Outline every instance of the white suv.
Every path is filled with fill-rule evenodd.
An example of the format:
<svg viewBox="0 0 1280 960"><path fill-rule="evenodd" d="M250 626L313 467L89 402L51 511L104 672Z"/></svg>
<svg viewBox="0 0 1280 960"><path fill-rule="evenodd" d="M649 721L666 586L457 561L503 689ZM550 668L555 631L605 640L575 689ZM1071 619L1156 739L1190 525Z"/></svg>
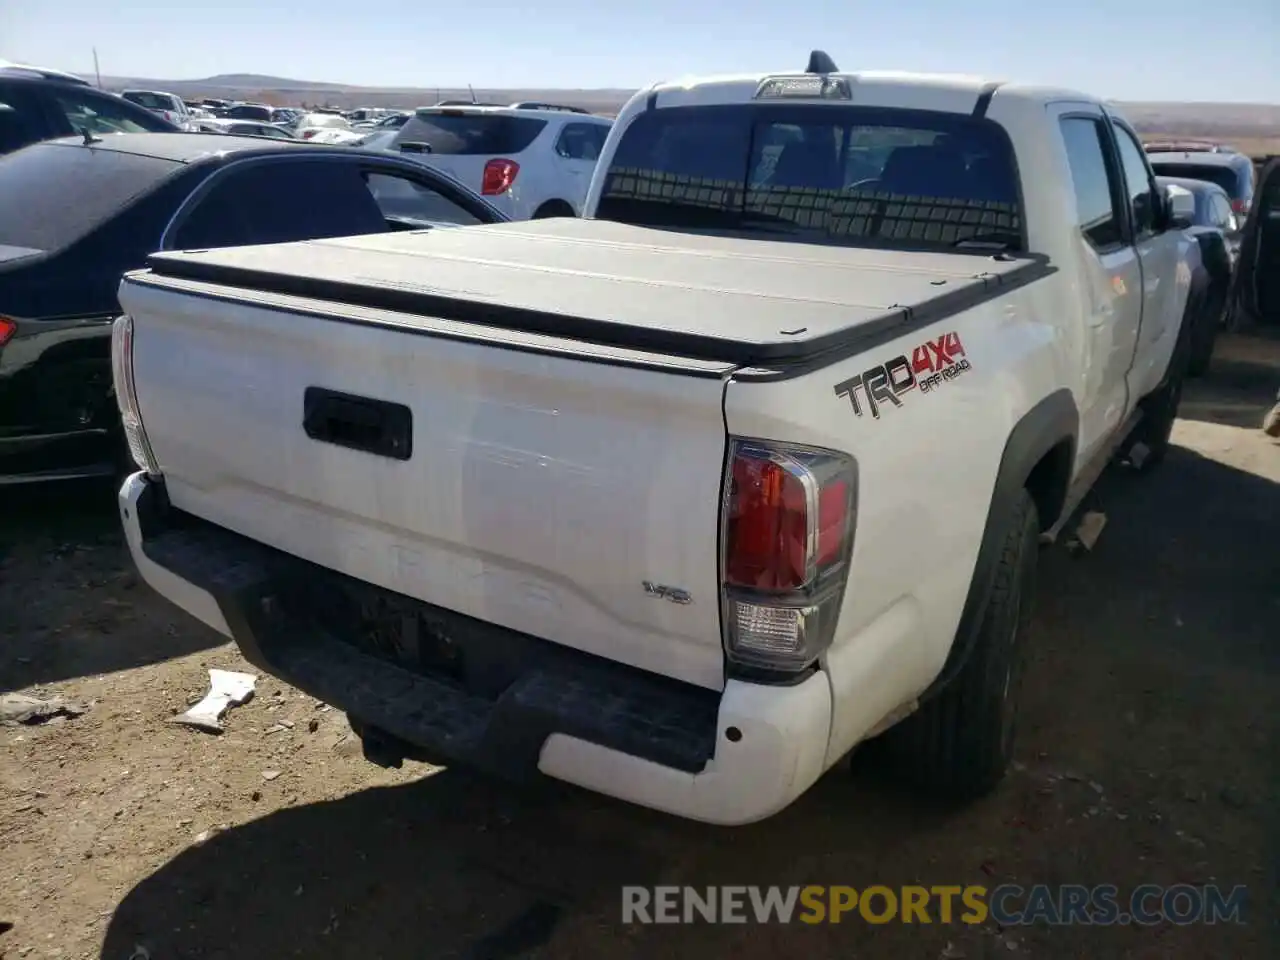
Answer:
<svg viewBox="0 0 1280 960"><path fill-rule="evenodd" d="M470 105L421 108L407 121L387 148L441 170L479 193L514 220L579 215L599 156L613 121L575 108L543 104L521 103L506 107Z"/></svg>
<svg viewBox="0 0 1280 960"><path fill-rule="evenodd" d="M174 94L161 91L137 90L125 90L120 94L122 98L145 108L174 124L184 131L194 132L197 128L190 111L182 99Z"/></svg>

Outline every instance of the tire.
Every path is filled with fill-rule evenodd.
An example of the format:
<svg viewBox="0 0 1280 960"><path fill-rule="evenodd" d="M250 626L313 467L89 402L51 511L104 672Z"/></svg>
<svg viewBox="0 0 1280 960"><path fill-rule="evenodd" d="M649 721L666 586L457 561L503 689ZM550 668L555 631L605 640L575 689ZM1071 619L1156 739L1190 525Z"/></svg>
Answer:
<svg viewBox="0 0 1280 960"><path fill-rule="evenodd" d="M1225 297L1219 294L1213 296L1206 308L1205 315L1198 318L1187 364L1186 377L1200 377L1206 373L1211 361L1218 331L1223 319Z"/></svg>
<svg viewBox="0 0 1280 960"><path fill-rule="evenodd" d="M1194 311L1189 307L1164 382L1158 390L1138 402L1144 415L1127 444L1130 464L1141 473L1150 472L1163 463L1168 453L1172 429L1176 419L1191 358L1194 330L1191 325ZM1139 461L1134 461L1133 452L1139 442L1147 448L1148 454Z"/></svg>
<svg viewBox="0 0 1280 960"><path fill-rule="evenodd" d="M894 774L912 785L955 803L967 802L991 792L1003 778L1011 760L1016 730L1018 696L1024 671L1026 646L1037 561L1040 529L1037 507L1029 493L1022 489L1006 520L1008 525L982 619L968 659L952 681L913 714L881 736L879 748Z"/></svg>
<svg viewBox="0 0 1280 960"><path fill-rule="evenodd" d="M1143 418L1136 430L1130 449L1130 462L1141 473L1150 472L1163 463L1166 458L1171 440L1171 434L1181 400L1187 365L1183 362L1178 369L1172 370L1164 386L1139 403L1143 410ZM1146 456L1136 463L1133 459L1133 449L1139 441L1148 449Z"/></svg>
<svg viewBox="0 0 1280 960"><path fill-rule="evenodd" d="M557 217L572 217L576 216L570 204L562 200L550 200L541 205L533 214L531 219L541 219Z"/></svg>

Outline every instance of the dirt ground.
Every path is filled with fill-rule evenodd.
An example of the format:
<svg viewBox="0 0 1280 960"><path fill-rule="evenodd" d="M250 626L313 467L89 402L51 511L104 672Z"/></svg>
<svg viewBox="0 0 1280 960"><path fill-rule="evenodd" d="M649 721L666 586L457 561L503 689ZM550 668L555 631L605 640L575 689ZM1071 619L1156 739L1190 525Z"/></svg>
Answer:
<svg viewBox="0 0 1280 960"><path fill-rule="evenodd" d="M1170 460L1149 478L1109 473L1091 500L1110 520L1091 554L1044 551L1017 766L994 796L957 812L900 791L864 764L834 770L794 807L761 824L729 831L688 823L550 782L523 790L420 764L386 772L352 752L344 716L268 677L259 677L256 698L228 714L226 733L216 737L166 722L205 691L210 667L245 668L235 650L139 583L119 534L110 492L97 488L3 495L0 546L0 689L91 704L84 714L0 731L0 957L147 958L573 958L805 956L811 958L1243 958L1279 956L1280 770L1280 447L1256 429L1280 382L1280 367L1258 367L1256 345L1226 342L1210 379L1189 388ZM621 884L1003 884L1246 884L1249 896L1245 926L1014 928L845 923L820 926L623 926Z"/></svg>

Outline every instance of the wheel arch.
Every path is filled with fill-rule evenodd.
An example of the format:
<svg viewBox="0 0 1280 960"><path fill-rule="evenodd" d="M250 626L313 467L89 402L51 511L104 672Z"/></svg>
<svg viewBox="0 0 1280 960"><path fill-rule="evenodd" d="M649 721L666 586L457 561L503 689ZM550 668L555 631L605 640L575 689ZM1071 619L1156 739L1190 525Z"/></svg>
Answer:
<svg viewBox="0 0 1280 960"><path fill-rule="evenodd" d="M1189 360L1197 325L1205 320L1201 315L1209 306L1214 278L1202 263L1193 268L1186 298L1180 318L1174 345L1167 365L1158 385L1154 390L1140 398L1140 402L1157 393L1167 384L1175 373L1184 373Z"/></svg>
<svg viewBox="0 0 1280 960"><path fill-rule="evenodd" d="M1044 397L1021 418L1010 433L1004 448L994 484L975 567L955 638L942 670L920 699L928 699L944 688L962 669L973 649L984 614L1006 533L1006 519L1011 513L1011 505L1025 488L1036 502L1041 530L1047 530L1055 524L1065 506L1076 454L1079 428L1079 414L1072 393L1064 387Z"/></svg>
<svg viewBox="0 0 1280 960"><path fill-rule="evenodd" d="M552 198L541 202L531 215L533 219L543 218L557 215L574 217L578 216L572 204L568 201L561 198Z"/></svg>
<svg viewBox="0 0 1280 960"><path fill-rule="evenodd" d="M1188 291L1187 303L1184 315L1183 322L1193 318L1186 315L1190 313L1190 308L1196 298L1200 298L1202 303L1209 293L1213 285L1213 275L1203 261L1192 270Z"/></svg>

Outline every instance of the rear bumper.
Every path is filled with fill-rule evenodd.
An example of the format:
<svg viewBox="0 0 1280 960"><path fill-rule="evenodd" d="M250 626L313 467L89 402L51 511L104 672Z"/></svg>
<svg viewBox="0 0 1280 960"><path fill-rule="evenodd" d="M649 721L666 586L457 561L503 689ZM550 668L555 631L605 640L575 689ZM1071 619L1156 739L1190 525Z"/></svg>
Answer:
<svg viewBox="0 0 1280 960"><path fill-rule="evenodd" d="M728 825L753 822L781 810L807 789L824 771L831 720L830 685L821 672L789 688L728 681L722 693L687 685L428 606L344 578L167 507L163 487L136 473L120 488L119 505L130 549L142 577L162 595L235 641L246 658L261 669L438 758L516 779L538 772L613 796L695 820ZM380 607L414 611L411 652L400 634L385 648L345 627L352 621L327 608L317 613L317 583L327 596L349 590ZM453 659L436 657L443 643Z"/></svg>

